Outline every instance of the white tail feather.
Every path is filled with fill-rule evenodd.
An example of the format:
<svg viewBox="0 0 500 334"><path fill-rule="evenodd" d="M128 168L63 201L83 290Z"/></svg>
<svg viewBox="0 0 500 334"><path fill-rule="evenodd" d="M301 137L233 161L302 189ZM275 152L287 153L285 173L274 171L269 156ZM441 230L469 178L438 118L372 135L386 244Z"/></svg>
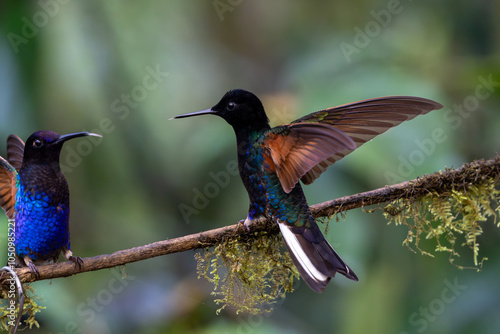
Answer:
<svg viewBox="0 0 500 334"><path fill-rule="evenodd" d="M305 253L300 244L295 234L283 223L278 223L283 237L290 251L293 252L294 256L297 260L306 273L314 280L318 282L325 282L329 280L329 277L321 273L313 264Z"/></svg>

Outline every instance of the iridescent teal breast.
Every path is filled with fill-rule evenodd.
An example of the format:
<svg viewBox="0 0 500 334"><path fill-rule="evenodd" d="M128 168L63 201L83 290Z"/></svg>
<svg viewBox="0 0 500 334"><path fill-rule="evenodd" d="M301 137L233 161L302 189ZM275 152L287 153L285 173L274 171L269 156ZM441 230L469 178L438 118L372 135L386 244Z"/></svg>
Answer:
<svg viewBox="0 0 500 334"><path fill-rule="evenodd" d="M300 227L308 227L315 222L311 214L300 184L297 184L295 188L289 193L285 192L276 173L266 171L264 164L263 152L258 144L254 144L248 148L239 158L240 162L240 174L244 184L248 192L250 200L249 218L252 219L261 216L266 216L269 218Z"/></svg>

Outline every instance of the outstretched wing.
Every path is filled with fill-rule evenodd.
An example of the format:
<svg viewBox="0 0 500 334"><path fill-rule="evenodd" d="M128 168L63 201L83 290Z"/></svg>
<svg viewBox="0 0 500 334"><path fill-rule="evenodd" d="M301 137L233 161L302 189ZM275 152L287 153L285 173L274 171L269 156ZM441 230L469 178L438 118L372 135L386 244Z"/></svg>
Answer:
<svg viewBox="0 0 500 334"><path fill-rule="evenodd" d="M308 171L322 161L333 155L345 150L353 150L356 146L355 142L343 132L330 124L322 123L295 123L297 124L286 125L274 128L268 131L260 138L259 143L264 153L265 166L268 170L276 173L285 192L289 193L295 186L299 179L303 177Z"/></svg>
<svg viewBox="0 0 500 334"><path fill-rule="evenodd" d="M351 138L355 145L335 152L314 165L300 178L304 184L310 184L333 163L339 160L351 152L355 149L376 136L405 121L410 120L419 115L425 114L433 110L442 109L442 105L434 101L422 98L409 96L391 96L365 100L339 106L323 110L310 114L292 122L292 125L305 124L327 124L335 128Z"/></svg>
<svg viewBox="0 0 500 334"><path fill-rule="evenodd" d="M7 140L7 160L17 171L21 168L24 154L24 150L25 146L24 142L16 135L10 134Z"/></svg>
<svg viewBox="0 0 500 334"><path fill-rule="evenodd" d="M0 205L6 214L9 219L13 219L15 214L15 206L16 188L17 172L15 168L11 165L2 157L0 157Z"/></svg>

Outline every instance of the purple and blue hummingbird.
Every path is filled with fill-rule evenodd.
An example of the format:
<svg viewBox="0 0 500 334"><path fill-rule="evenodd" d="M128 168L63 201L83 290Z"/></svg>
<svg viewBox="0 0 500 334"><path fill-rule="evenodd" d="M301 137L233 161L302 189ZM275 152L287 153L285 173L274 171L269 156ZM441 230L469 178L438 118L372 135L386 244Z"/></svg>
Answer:
<svg viewBox="0 0 500 334"><path fill-rule="evenodd" d="M28 266L33 276L38 277L39 273L36 265L49 264L57 262L61 252L66 259L73 262L80 268L83 264L81 258L73 255L70 246L69 219L70 208L68 184L60 168L59 160L62 147L65 142L74 138L86 136L101 136L93 133L82 132L60 135L51 131L37 131L28 138L26 145L17 135L9 135L7 142L7 160L0 156L0 206L4 209L9 220L13 220L15 225L14 234L15 257L17 267Z"/></svg>

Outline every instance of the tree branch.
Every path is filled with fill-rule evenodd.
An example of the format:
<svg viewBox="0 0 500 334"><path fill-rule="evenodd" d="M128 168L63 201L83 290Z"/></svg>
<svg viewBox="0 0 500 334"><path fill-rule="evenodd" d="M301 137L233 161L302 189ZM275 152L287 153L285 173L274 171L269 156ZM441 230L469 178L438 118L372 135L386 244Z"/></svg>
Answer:
<svg viewBox="0 0 500 334"><path fill-rule="evenodd" d="M494 159L488 160L476 160L470 163L465 164L461 167L456 169L448 169L401 183L381 188L328 201L311 206L313 212L317 218L331 216L339 212L346 211L356 208L393 201L401 198L416 199L429 193L446 194L452 190L463 189L465 193L466 187L472 184L479 184L487 178L492 178L497 181L500 179L500 156L497 155Z"/></svg>
<svg viewBox="0 0 500 334"><path fill-rule="evenodd" d="M498 156L491 160L478 160L456 169L447 169L443 172L438 172L412 180L362 193L351 195L310 206L315 218L330 217L337 213L361 207L389 202L402 198L417 199L428 193L445 194L452 190L465 189L470 185L480 183L487 178L500 180L500 157ZM153 243L104 255L83 259L84 264L81 269L75 268L74 264L70 262L57 263L52 265L38 266L40 277L35 279L28 268L16 268L16 272L22 282L31 282L39 280L70 276L76 274L119 266L159 256L213 246L219 243L226 238L245 235L250 235L256 232L266 230L277 234L278 230L275 224L270 225L266 220L255 222L248 232L241 221L236 224L198 233ZM5 277L0 277L0 285L5 286Z"/></svg>

